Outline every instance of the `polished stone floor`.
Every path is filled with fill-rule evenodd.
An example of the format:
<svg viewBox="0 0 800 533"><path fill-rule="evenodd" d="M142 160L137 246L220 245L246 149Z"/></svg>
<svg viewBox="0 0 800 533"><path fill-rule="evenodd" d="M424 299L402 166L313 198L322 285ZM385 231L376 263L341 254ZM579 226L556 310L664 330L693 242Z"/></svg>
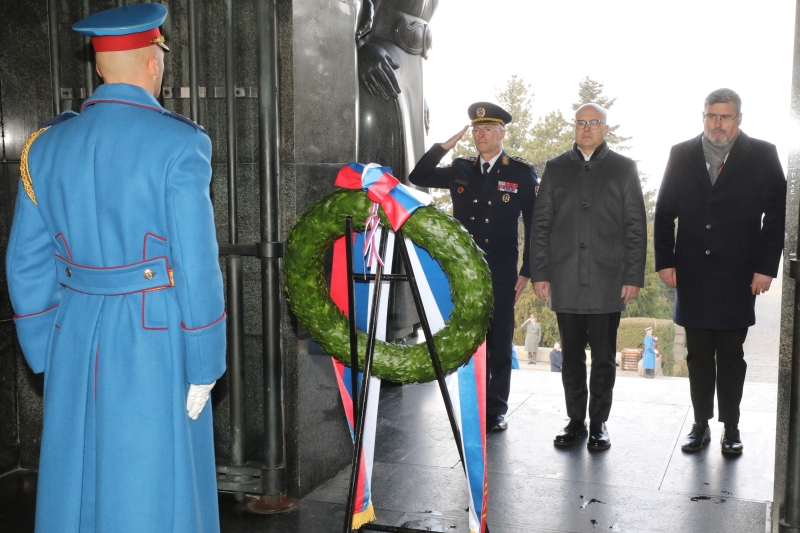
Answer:
<svg viewBox="0 0 800 533"><path fill-rule="evenodd" d="M775 425L776 385L760 383L746 383L740 427L746 452L736 460L722 457L719 446L720 425L712 425L712 444L698 454L683 454L678 441L692 423L687 379L678 378L647 379L621 376L617 381L614 405L608 425L613 442L610 451L590 453L583 445L564 450L552 447L552 438L565 422L560 374L514 371L508 431L488 435L490 500L488 517L491 533L600 532L763 533L772 492ZM438 389L434 384L385 388L380 405L373 498L380 523L431 531L468 532L466 486ZM348 474L347 469L299 502L298 510L283 515L255 516L239 511L230 495L220 496L222 532L321 533L341 531ZM32 532L34 474L0 477L0 532Z"/></svg>

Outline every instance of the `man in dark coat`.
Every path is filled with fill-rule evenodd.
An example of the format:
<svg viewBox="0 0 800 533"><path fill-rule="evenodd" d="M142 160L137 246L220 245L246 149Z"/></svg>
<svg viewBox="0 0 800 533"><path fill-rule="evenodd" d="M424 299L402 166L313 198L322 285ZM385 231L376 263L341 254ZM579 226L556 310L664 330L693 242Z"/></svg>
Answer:
<svg viewBox="0 0 800 533"><path fill-rule="evenodd" d="M723 454L739 454L743 449L738 430L739 411L746 371L743 348L748 328L755 323L754 305L756 296L768 290L772 280L777 275L783 245L786 193L786 180L774 145L749 137L739 129L742 119L740 97L731 89L718 89L707 96L703 115L704 133L672 148L656 204L654 236L656 269L661 279L669 286L677 289L673 321L686 328L688 369L695 422L681 449L687 451L697 451L710 441L709 419L713 418L713 403L716 380L720 421L726 424L721 441ZM676 218L678 222L677 239L674 232Z"/></svg>
<svg viewBox="0 0 800 533"><path fill-rule="evenodd" d="M551 364L551 372L555 372L562 373L563 356L560 343L556 342L552 350L551 351L549 356Z"/></svg>
<svg viewBox="0 0 800 533"><path fill-rule="evenodd" d="M486 102L478 102L469 107L468 112L472 125L472 133L479 156L458 157L448 167L438 167L439 162L456 144L470 126L465 127L445 143L435 144L419 161L409 176L409 181L415 185L450 189L454 217L462 223L476 243L484 252L492 277L494 301L492 318L487 336L487 431L507 429L505 417L507 412L512 360L512 338L515 325L514 304L527 284L530 276L528 263L530 230L538 183L533 165L522 158L508 155L502 148L506 125L512 121L512 116L497 105ZM525 240L522 266L518 272L518 221L521 213L525 229Z"/></svg>
<svg viewBox="0 0 800 533"><path fill-rule="evenodd" d="M611 443L605 423L609 416L616 373L616 337L621 313L643 285L646 250L646 217L643 195L635 161L610 150L604 139L608 132L606 110L595 104L586 104L577 110L575 120L575 143L572 149L547 162L534 213L531 250L531 274L537 296L543 299L550 298L550 306L556 313L563 346L562 380L570 422L554 439L555 446L571 446L587 433L585 422L588 401L590 421L588 447L592 449L608 449ZM586 381L586 341L591 346L592 370L588 391Z"/></svg>

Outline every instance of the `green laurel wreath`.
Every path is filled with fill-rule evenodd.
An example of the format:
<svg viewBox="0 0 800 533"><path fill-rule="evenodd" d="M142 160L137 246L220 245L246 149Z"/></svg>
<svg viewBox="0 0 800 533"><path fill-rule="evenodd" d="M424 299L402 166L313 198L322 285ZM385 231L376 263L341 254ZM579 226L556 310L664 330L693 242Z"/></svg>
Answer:
<svg viewBox="0 0 800 533"><path fill-rule="evenodd" d="M284 277L288 301L294 314L316 342L328 353L346 365L350 365L349 321L332 301L324 276L323 260L326 249L344 234L344 220L347 215L353 217L353 231L362 231L372 203L363 191L340 189L313 204L299 220L288 236L284 262ZM488 328L493 302L490 272L481 252L466 231L456 220L433 206L418 208L402 227L403 234L428 252L441 266L450 283L451 295L454 305L450 318L443 329L433 335L443 371L447 373L467 361L483 341ZM429 382L436 378L425 342L410 347L376 340L372 372L377 377L403 383ZM363 368L367 335L358 330L359 367ZM390 228L383 211L379 210L383 227Z"/></svg>

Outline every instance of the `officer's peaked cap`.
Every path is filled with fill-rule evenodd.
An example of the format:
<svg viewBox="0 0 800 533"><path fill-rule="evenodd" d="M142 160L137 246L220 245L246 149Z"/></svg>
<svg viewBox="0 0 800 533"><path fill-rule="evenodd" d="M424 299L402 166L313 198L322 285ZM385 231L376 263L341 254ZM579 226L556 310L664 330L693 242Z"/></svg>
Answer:
<svg viewBox="0 0 800 533"><path fill-rule="evenodd" d="M167 15L167 8L160 4L154 3L138 3L107 10L95 13L74 24L72 28L80 34L91 37L95 51L102 52L132 50L153 45L157 45L166 51L169 51L159 30Z"/></svg>
<svg viewBox="0 0 800 533"><path fill-rule="evenodd" d="M512 115L498 105L488 102L477 102L468 107L468 113L469 117L473 125L486 124L507 124L512 122Z"/></svg>

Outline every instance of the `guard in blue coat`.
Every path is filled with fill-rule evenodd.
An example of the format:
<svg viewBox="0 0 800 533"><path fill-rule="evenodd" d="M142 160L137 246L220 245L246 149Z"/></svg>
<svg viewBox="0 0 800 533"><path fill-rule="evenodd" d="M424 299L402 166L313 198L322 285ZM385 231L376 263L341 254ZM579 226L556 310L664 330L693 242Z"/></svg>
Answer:
<svg viewBox="0 0 800 533"><path fill-rule="evenodd" d="M502 430L507 428L506 418L512 363L512 340L514 328L514 304L526 286L530 276L529 259L530 253L529 238L538 182L535 170L531 163L522 158L508 155L503 149L506 125L512 121L512 116L499 106L486 102L478 102L469 107L468 112L478 156L459 157L446 167L438 167L439 162L467 131L468 126L444 143L434 145L419 161L409 176L409 182L419 186L450 189L454 217L462 223L476 243L484 252L492 277L494 300L493 314L487 337L488 378L487 391L487 430ZM525 230L525 241L522 265L518 273L518 221L521 214Z"/></svg>
<svg viewBox="0 0 800 533"><path fill-rule="evenodd" d="M34 373L44 372L44 416L36 513L36 533L65 532L218 532L219 528L211 411L205 404L212 386L225 370L225 311L212 206L209 197L211 142L200 126L161 107L156 99L161 87L165 44L158 28L168 13L160 4L144 3L96 13L73 26L80 34L93 36L98 72L105 81L83 105L80 113L63 113L31 136L22 153L20 185L7 255L7 273L19 342Z"/></svg>
<svg viewBox="0 0 800 533"><path fill-rule="evenodd" d="M644 348L642 362L643 368L648 379L653 379L655 376L656 358L655 345L655 341L652 335L653 328L649 326L645 329Z"/></svg>

